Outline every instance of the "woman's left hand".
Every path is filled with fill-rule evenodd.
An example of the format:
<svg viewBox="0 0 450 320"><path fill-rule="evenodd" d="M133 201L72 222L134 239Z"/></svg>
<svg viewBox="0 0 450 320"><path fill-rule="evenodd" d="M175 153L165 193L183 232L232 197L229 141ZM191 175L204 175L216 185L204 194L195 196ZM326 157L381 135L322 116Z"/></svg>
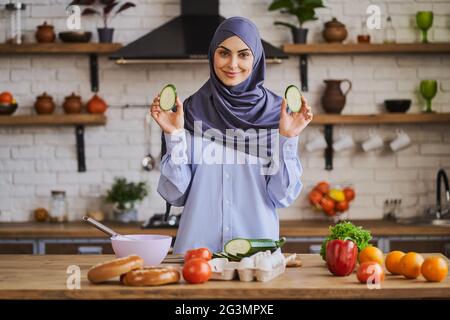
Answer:
<svg viewBox="0 0 450 320"><path fill-rule="evenodd" d="M280 135L287 137L294 137L299 135L306 126L310 123L313 118L313 113L312 115L311 108L302 94L301 98L302 104L301 108L299 112L295 112L287 113L287 104L286 99L283 98L281 109L279 125L279 131Z"/></svg>

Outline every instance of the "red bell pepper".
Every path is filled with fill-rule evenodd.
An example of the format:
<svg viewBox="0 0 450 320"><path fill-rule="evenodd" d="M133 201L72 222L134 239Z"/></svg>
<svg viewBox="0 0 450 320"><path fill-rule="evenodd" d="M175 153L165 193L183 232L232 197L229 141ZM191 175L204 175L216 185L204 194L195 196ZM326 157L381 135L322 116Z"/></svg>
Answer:
<svg viewBox="0 0 450 320"><path fill-rule="evenodd" d="M326 252L326 256L327 264L329 270L333 275L340 276L347 276L352 273L355 267L357 258L358 250L356 243L350 240L331 240L327 242Z"/></svg>

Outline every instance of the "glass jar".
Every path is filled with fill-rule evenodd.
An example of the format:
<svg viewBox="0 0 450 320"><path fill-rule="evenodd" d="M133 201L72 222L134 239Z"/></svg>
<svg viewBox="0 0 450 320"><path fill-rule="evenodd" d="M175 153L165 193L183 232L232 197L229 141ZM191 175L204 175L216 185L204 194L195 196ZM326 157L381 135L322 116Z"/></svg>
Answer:
<svg viewBox="0 0 450 320"><path fill-rule="evenodd" d="M388 16L386 21L386 25L384 31L384 43L395 43L396 41L396 32L393 26L391 17L389 16Z"/></svg>
<svg viewBox="0 0 450 320"><path fill-rule="evenodd" d="M7 32L6 37L6 43L17 44L22 44L24 41L24 37L22 28L23 22L23 17L26 6L24 3L18 2L13 3L5 4L5 9L7 13L7 24L6 28Z"/></svg>
<svg viewBox="0 0 450 320"><path fill-rule="evenodd" d="M52 190L51 193L50 213L50 221L55 222L64 222L68 220L67 213L67 206L66 195L65 191L58 191Z"/></svg>

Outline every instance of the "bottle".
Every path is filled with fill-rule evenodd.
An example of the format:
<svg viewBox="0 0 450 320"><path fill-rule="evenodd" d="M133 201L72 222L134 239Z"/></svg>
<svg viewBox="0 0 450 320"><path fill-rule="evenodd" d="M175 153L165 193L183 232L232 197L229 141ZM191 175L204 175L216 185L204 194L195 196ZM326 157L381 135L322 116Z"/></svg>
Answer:
<svg viewBox="0 0 450 320"><path fill-rule="evenodd" d="M395 43L396 41L396 34L395 29L394 29L392 24L392 20L390 16L387 17L385 28L384 31L384 43Z"/></svg>
<svg viewBox="0 0 450 320"><path fill-rule="evenodd" d="M53 222L63 222L67 221L67 206L66 195L65 191L58 191L52 190L51 193L50 213L50 221Z"/></svg>
<svg viewBox="0 0 450 320"><path fill-rule="evenodd" d="M370 37L367 27L365 19L364 18L361 24L361 31L357 36L357 42L360 43L370 43Z"/></svg>

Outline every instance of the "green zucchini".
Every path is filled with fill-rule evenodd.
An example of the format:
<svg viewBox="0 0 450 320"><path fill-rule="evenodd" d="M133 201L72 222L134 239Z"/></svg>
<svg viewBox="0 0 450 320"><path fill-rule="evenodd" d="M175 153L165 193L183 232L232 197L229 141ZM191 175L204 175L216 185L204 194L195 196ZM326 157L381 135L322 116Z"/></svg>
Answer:
<svg viewBox="0 0 450 320"><path fill-rule="evenodd" d="M233 239L229 241L225 244L224 250L228 255L232 255L240 259L243 257L248 257L258 252L263 251L269 250L273 252L284 245L287 239L283 237L279 240L265 239L249 239L239 238Z"/></svg>
<svg viewBox="0 0 450 320"><path fill-rule="evenodd" d="M175 106L176 102L177 94L175 86L171 84L167 84L162 90L160 94L160 108L165 111L169 111L170 110Z"/></svg>
<svg viewBox="0 0 450 320"><path fill-rule="evenodd" d="M289 109L293 112L299 112L302 104L301 97L302 96L299 89L294 85L289 85L285 91L285 96Z"/></svg>

